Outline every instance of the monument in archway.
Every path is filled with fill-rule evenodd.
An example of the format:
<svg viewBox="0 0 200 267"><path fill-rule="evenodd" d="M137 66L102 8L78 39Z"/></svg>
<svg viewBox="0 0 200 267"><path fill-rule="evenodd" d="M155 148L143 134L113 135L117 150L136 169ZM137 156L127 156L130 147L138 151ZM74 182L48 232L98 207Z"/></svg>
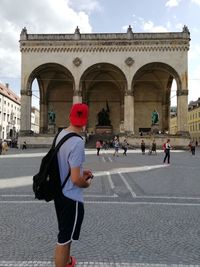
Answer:
<svg viewBox="0 0 200 267"><path fill-rule="evenodd" d="M154 109L159 113L159 129L166 132L169 128L170 100L172 81L176 80L177 90L177 106L178 134L183 134L187 132L188 79L188 55L190 36L189 29L185 25L182 32L148 33L135 33L129 25L126 33L100 33L82 34L77 26L74 34L29 34L25 28L21 31L20 40L20 46L22 66L21 75L21 134L27 134L31 128L31 107L32 83L34 79L38 80L40 95L40 133L48 133L48 107L53 106L56 115L55 126L56 130L67 126L70 107L72 103L85 102L89 105L90 113L87 128L87 132L94 132L98 121L97 115L104 107L107 100L110 108L109 119L111 123L113 133L117 134L121 132L133 134L139 134L140 130L151 128L151 114Z"/></svg>

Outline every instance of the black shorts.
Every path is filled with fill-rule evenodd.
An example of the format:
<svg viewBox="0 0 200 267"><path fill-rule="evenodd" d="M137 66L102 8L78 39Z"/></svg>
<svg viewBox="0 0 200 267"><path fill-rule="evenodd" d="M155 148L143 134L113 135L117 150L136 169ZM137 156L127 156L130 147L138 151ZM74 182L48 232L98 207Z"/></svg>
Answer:
<svg viewBox="0 0 200 267"><path fill-rule="evenodd" d="M58 238L58 244L63 245L68 243L74 240L78 240L79 238L82 223L84 215L84 207L83 203L76 201L73 200L66 197L62 194L54 200L58 223L58 231L59 229Z"/></svg>

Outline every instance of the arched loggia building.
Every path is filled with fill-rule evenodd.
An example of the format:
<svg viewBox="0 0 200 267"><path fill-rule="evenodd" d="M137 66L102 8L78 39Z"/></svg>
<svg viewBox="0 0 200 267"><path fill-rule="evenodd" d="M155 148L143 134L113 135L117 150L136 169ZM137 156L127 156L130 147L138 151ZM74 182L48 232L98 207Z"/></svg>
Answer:
<svg viewBox="0 0 200 267"><path fill-rule="evenodd" d="M81 34L77 26L74 34L28 34L26 28L22 29L20 37L21 65L21 135L28 135L31 128L31 108L32 86L34 78L38 81L40 97L40 134L48 133L48 110L53 110L56 115L55 124L56 130L67 126L69 110L72 103L81 102L87 102L90 108L90 115L87 128L89 132L94 132L97 124L97 113L108 104L110 112L110 117L113 133L117 134L122 132L137 135L140 131L151 127L151 114L154 109L159 113L159 129L166 132L169 128L169 116L172 81L176 80L177 92L177 113L178 135L187 133L188 79L188 55L190 36L189 29L185 25L182 32L154 33L134 33L130 25L126 33L109 33Z"/></svg>

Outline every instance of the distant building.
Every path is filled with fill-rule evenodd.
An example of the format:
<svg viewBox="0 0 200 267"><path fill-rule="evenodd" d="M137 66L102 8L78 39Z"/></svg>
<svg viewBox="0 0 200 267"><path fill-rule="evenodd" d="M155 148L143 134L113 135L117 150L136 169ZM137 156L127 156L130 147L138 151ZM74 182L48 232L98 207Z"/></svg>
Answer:
<svg viewBox="0 0 200 267"><path fill-rule="evenodd" d="M39 133L39 111L36 107L32 107L31 112L31 131L35 133Z"/></svg>
<svg viewBox="0 0 200 267"><path fill-rule="evenodd" d="M199 97L197 101L193 101L189 103L188 110L188 126L191 138L194 141L200 142L200 99Z"/></svg>
<svg viewBox="0 0 200 267"><path fill-rule="evenodd" d="M155 109L159 115L159 130L163 132L169 131L170 103L170 98L173 81L177 84L177 133L184 136L188 133L187 116L188 94L188 53L190 41L190 33L186 25L181 32L149 33L136 33L130 25L125 33L81 33L78 26L73 34L69 33L63 34L34 34L28 33L27 29L23 28L20 35L21 67L22 71L21 96L21 107L22 113L20 136L29 136L31 128L31 105L33 93L33 81L37 80L39 89L40 117L40 132L41 136L45 134L50 135L68 125L68 115L72 104L79 102L88 103L90 111L87 127L87 133L111 132L115 134L126 134L138 136L141 131L146 132L151 131L152 122L151 115ZM98 121L98 115L104 108L109 114L109 125L100 125ZM53 131L48 119L48 114L51 110L56 114Z"/></svg>
<svg viewBox="0 0 200 267"><path fill-rule="evenodd" d="M190 134L191 140L196 141L199 143L200 143L200 99L199 97L197 101L191 101L188 106L188 130ZM171 114L170 123L170 134L175 134L177 131L177 117L176 112L172 112Z"/></svg>
<svg viewBox="0 0 200 267"><path fill-rule="evenodd" d="M4 85L0 83L0 138L3 139L10 139L12 140L17 138L20 129L21 107L20 97L15 94L9 87L9 84Z"/></svg>

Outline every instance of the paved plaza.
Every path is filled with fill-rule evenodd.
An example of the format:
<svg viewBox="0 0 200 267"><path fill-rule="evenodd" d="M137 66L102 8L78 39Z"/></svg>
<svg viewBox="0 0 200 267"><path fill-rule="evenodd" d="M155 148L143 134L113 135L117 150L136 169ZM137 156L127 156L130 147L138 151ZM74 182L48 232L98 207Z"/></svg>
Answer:
<svg viewBox="0 0 200 267"><path fill-rule="evenodd" d="M119 157L112 157L113 150L102 151L98 158L95 150L86 150L86 162L85 167L93 169L95 176L91 187L85 190L85 217L79 242L75 242L72 246L72 253L78 260L78 267L172 267L200 266L200 164L200 150L195 151L197 155L193 156L187 151L172 151L171 156L171 165L162 164L164 153L160 150L157 155L142 155L139 150L130 150L127 157L122 156L122 150ZM21 266L48 267L53 267L54 248L56 241L57 225L53 203L48 203L35 200L32 191L32 176L37 172L41 158L47 150L35 149L23 151L12 149L5 155L0 155L0 267L12 266L17 267Z"/></svg>

